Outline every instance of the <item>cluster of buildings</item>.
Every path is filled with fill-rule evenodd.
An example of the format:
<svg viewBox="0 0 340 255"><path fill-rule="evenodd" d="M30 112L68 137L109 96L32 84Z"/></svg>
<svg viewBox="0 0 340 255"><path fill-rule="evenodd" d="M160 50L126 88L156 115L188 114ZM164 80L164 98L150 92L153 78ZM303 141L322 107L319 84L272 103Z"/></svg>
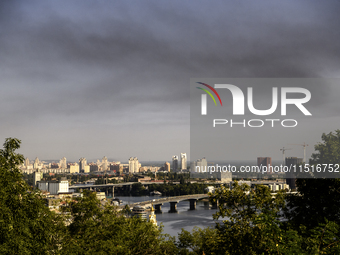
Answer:
<svg viewBox="0 0 340 255"><path fill-rule="evenodd" d="M44 173L86 173L100 171L111 171L117 169L119 170L120 162L109 162L105 155L100 162L98 159L96 163L92 162L88 164L86 158L80 158L78 162L71 163L67 163L66 156L60 159L59 163L48 163L40 160L36 157L33 163L27 158L25 160L23 164L18 167L24 173L30 174L38 171Z"/></svg>
<svg viewBox="0 0 340 255"><path fill-rule="evenodd" d="M172 168L174 172L181 171L186 171L187 169L187 157L186 153L181 153L180 155L180 159L177 155L174 155L172 158Z"/></svg>
<svg viewBox="0 0 340 255"><path fill-rule="evenodd" d="M286 180L286 184L268 184L268 186L272 191L276 191L282 189L286 189L288 188L294 190L296 189L296 174L294 171L290 171L286 172L281 170L277 172L278 167L273 167L271 157L257 157L257 166L258 176L261 175L261 169L266 169L265 174L270 176L274 174L278 174L283 175L280 177ZM232 181L233 172L224 172L217 168L213 166L208 167L208 163L205 157L191 162L190 169L190 178L215 178L219 180L223 183L227 183ZM303 163L304 162L302 158L292 157L286 157L283 165L292 168L291 166L295 166ZM213 168L214 171L208 171ZM250 170L253 166L249 168ZM235 174L237 175L237 170ZM235 167L236 170L238 169Z"/></svg>
<svg viewBox="0 0 340 255"><path fill-rule="evenodd" d="M266 166L268 170L267 174L271 174L275 173L271 170L274 168L271 168L272 164L272 159L269 157L258 157L257 160L257 164L259 167L262 166ZM296 175L294 171L290 171L290 172L285 173L285 177L286 181L288 187L295 190L296 188ZM306 161L302 158L292 157L285 157L284 165L287 166L295 166L301 164ZM280 189L283 187L278 187L277 189L275 185L274 185L270 188L274 191L278 189Z"/></svg>
<svg viewBox="0 0 340 255"><path fill-rule="evenodd" d="M180 156L176 155L172 156L172 168L169 162L165 162L163 166L142 166L137 157L130 157L127 164L124 164L118 161L109 162L107 157L105 155L102 159L95 162L87 163L87 159L83 157L79 159L79 162L70 163L67 162L66 157L60 159L59 163L47 163L36 158L31 162L27 157L23 164L19 167L23 173L31 174L36 172L40 173L34 176L39 179L38 175L41 173L79 173L102 172L110 171L119 174L125 173L126 174L132 174L150 171L155 173L160 171L169 172L184 172L188 171L187 153L180 153ZM223 182L228 182L232 179L231 172L201 173L197 173L196 168L203 169L208 168L208 163L214 163L212 162L207 162L207 158L203 158L190 162L190 176L193 178L215 178L220 180ZM267 174L273 174L272 160L271 157L257 157L257 167L265 167L268 169ZM285 158L285 165L295 165L302 163L303 159L299 158ZM287 176L287 183L291 188L295 188L295 180L294 176Z"/></svg>
<svg viewBox="0 0 340 255"><path fill-rule="evenodd" d="M49 163L41 161L37 158L32 163L27 157L23 164L18 167L23 172L21 173L31 174L35 172L48 173L79 173L102 172L111 171L118 174L125 173L138 173L150 171L153 172L163 171L170 172L170 162L165 162L163 166L142 166L137 157L130 157L127 164L124 164L118 161L109 162L105 155L102 159L95 162L88 163L86 158L83 157L79 159L79 162L70 163L67 162L66 157L60 159L59 163ZM183 159L183 167L186 166L186 153L185 156L185 162Z"/></svg>

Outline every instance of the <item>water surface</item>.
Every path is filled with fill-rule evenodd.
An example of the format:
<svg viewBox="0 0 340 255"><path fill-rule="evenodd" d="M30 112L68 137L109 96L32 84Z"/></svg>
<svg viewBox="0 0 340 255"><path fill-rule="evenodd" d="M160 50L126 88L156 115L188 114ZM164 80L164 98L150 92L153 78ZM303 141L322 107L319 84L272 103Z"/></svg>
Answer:
<svg viewBox="0 0 340 255"><path fill-rule="evenodd" d="M170 203L164 203L162 207L162 213L156 214L156 218L159 226L161 222L164 227L163 232L171 235L172 236L176 236L180 233L182 228L186 230L190 231L196 226L201 228L210 227L215 227L215 222L212 216L218 209L212 209L205 203L201 201L197 201L196 210L189 210L189 201L182 201L177 204L177 213L169 213L170 207ZM128 204L149 200L161 198L160 196L143 196L139 197L127 196L121 196L117 197L123 201L123 205Z"/></svg>

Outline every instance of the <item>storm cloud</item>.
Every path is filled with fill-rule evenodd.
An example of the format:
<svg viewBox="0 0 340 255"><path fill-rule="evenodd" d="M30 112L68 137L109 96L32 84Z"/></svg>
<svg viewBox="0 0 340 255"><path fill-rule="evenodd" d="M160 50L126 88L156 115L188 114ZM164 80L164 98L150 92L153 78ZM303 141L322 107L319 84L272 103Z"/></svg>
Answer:
<svg viewBox="0 0 340 255"><path fill-rule="evenodd" d="M202 1L188 2L176 1L2 1L0 5L0 73L1 77L0 126L2 137L17 137L23 141L21 152L32 159L37 156L41 159L58 159L64 156L74 161L81 157L92 159L100 158L105 155L110 158L125 161L131 156L136 156L141 160L170 160L172 156L184 152L189 153L189 123L190 119L189 98L190 77L221 78L225 77L246 78L266 77L271 78L339 78L340 59L339 2L335 1ZM328 110L323 117L336 117L338 105L329 102L336 98L338 91L336 85L313 88L313 108L321 107L327 102ZM304 142L315 143L323 132L333 131L321 126L311 133L315 139ZM273 157L280 157L279 151Z"/></svg>

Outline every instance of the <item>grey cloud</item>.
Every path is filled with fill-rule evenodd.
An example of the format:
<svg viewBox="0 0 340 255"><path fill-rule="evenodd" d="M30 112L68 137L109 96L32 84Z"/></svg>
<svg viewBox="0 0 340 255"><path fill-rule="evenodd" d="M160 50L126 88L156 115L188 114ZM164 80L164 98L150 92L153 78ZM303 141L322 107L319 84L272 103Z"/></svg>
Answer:
<svg viewBox="0 0 340 255"><path fill-rule="evenodd" d="M0 83L5 95L0 96L3 110L0 115L13 125L23 120L29 124L38 121L44 125L54 116L67 122L73 119L92 119L96 116L106 116L119 119L119 123L130 125L129 115L136 115L140 126L153 120L159 124L153 127L155 131L167 135L162 128L168 125L182 125L183 130L188 130L189 108L189 79L195 77L270 77L281 78L300 77L324 77L329 73L336 73L340 65L338 57L340 34L338 28L340 21L337 11L339 6L337 1L322 3L315 1L259 1L255 3L251 1L238 2L228 1L201 2L195 6L181 1L162 2L156 1L146 1L142 3L134 1L109 2L79 1L72 2L66 1L50 2L34 1L30 3L25 2L3 1L0 5L0 42L0 73L3 78ZM337 89L330 85L311 88L313 97L310 107L321 107ZM258 87L259 96L267 87ZM171 147L178 148L178 141L174 141Z"/></svg>

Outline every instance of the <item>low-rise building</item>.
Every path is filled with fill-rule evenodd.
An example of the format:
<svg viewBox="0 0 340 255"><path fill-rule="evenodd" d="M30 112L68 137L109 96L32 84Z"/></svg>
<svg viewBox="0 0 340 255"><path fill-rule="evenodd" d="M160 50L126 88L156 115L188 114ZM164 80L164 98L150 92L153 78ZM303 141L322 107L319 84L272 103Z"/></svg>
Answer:
<svg viewBox="0 0 340 255"><path fill-rule="evenodd" d="M59 181L42 181L38 182L38 188L43 191L48 191L51 195L55 195L61 193L68 193L69 191L69 184L66 178Z"/></svg>

